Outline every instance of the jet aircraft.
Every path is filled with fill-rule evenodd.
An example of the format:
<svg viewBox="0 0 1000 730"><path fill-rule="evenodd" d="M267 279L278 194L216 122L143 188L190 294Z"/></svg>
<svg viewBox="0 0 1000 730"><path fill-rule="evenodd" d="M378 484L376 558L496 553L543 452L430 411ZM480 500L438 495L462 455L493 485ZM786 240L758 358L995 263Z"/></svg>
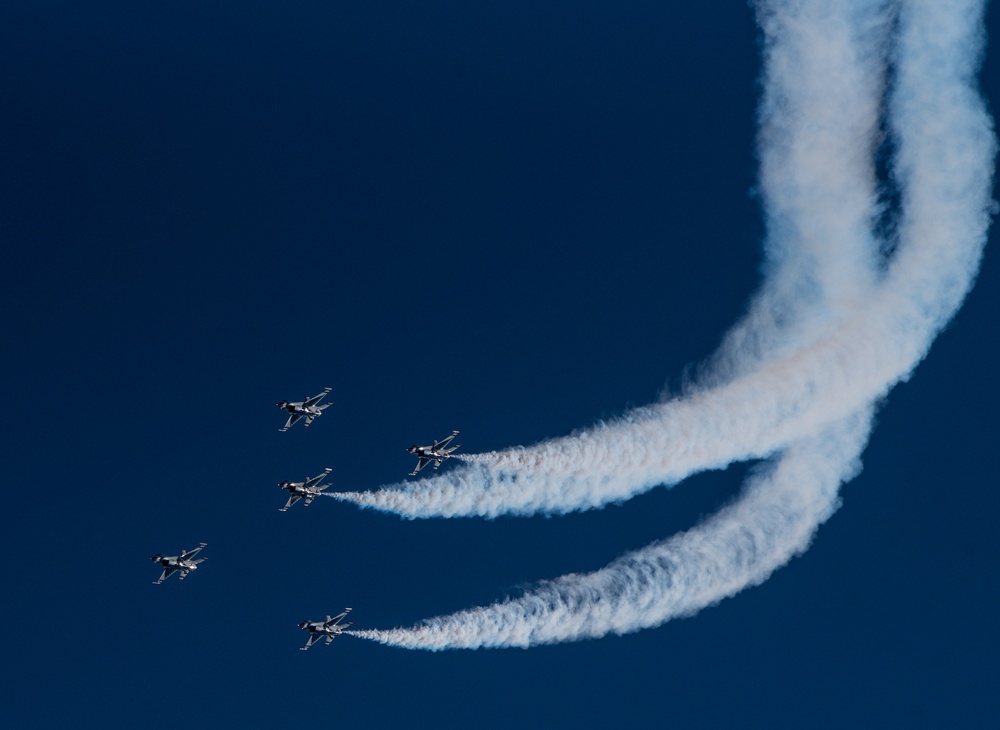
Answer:
<svg viewBox="0 0 1000 730"><path fill-rule="evenodd" d="M462 444L459 444L449 448L449 444L459 432L456 430L448 437L440 441L435 440L431 446L420 446L414 445L407 448L408 452L418 457L418 463L416 467L409 475L415 475L431 461L435 462L434 470L437 470L445 459L450 458L453 452L459 448Z"/></svg>
<svg viewBox="0 0 1000 730"><path fill-rule="evenodd" d="M316 622L305 621L298 624L299 628L307 630L310 634L307 644L299 649L304 651L309 649L313 644L325 637L327 646L348 627L352 625L352 621L341 625L340 621L344 619L353 608L346 608L342 613L334 617L327 615L325 621L314 621Z"/></svg>
<svg viewBox="0 0 1000 730"><path fill-rule="evenodd" d="M205 557L194 559L194 556L202 550L207 544L205 543L200 543L199 547L189 551L182 551L181 555L177 556L166 556L158 554L151 558L151 561L160 564L164 569L159 579L153 582L159 584L175 572L180 571L179 580L183 580L190 571L196 570L198 565L207 559Z"/></svg>
<svg viewBox="0 0 1000 730"><path fill-rule="evenodd" d="M320 406L316 405L332 390L328 387L324 389L322 393L312 397L306 397L302 402L293 402L283 401L278 403L277 407L282 408L290 414L284 426L278 430L285 432L301 418L305 418L305 427L309 426L313 420L321 415L323 410L333 404L329 403Z"/></svg>
<svg viewBox="0 0 1000 730"><path fill-rule="evenodd" d="M279 511L287 511L289 507L302 500L305 507L309 506L316 496L320 495L329 485L324 485L320 486L320 482L331 472L331 468L326 468L322 473L314 477L308 477L302 482L296 482L282 481L278 486L290 493L288 500L284 506Z"/></svg>

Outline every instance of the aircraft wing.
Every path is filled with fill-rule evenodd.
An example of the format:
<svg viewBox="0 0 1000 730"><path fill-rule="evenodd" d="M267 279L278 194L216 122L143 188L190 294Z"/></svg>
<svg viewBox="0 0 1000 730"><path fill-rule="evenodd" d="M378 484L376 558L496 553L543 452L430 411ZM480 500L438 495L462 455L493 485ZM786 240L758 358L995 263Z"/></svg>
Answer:
<svg viewBox="0 0 1000 730"><path fill-rule="evenodd" d="M326 624L328 626L335 626L349 614L349 610L341 613L336 616L327 619Z"/></svg>
<svg viewBox="0 0 1000 730"><path fill-rule="evenodd" d="M278 430L286 431L299 420L302 418L302 414L296 413L292 413L289 417L284 427Z"/></svg>
<svg viewBox="0 0 1000 730"><path fill-rule="evenodd" d="M199 552L200 552L205 545L203 544L198 547L192 550L188 551L182 551L182 553L177 560L188 560L192 558Z"/></svg>
<svg viewBox="0 0 1000 730"><path fill-rule="evenodd" d="M313 487L317 485L325 476L329 474L332 470L331 468L326 468L322 473L314 477L307 479L303 487Z"/></svg>
<svg viewBox="0 0 1000 730"><path fill-rule="evenodd" d="M159 579L154 583L158 584L165 580L171 575L179 569L175 567L166 567L163 571Z"/></svg>
<svg viewBox="0 0 1000 730"><path fill-rule="evenodd" d="M280 508L279 511L287 511L289 507L293 505L303 498L300 495L292 493L289 497L284 507Z"/></svg>
<svg viewBox="0 0 1000 730"><path fill-rule="evenodd" d="M309 649L314 644L322 637L322 634L316 633L311 633L309 637L308 641L306 645L300 649L304 651Z"/></svg>
<svg viewBox="0 0 1000 730"><path fill-rule="evenodd" d="M315 396L306 399L304 403L304 407L309 407L314 406L331 391L331 388L326 388L323 392Z"/></svg>
<svg viewBox="0 0 1000 730"><path fill-rule="evenodd" d="M435 442L434 446L435 450L442 450L446 448L450 443L454 439L458 432L456 431L446 438L439 442Z"/></svg>
<svg viewBox="0 0 1000 730"><path fill-rule="evenodd" d="M409 475L415 475L431 461L431 459L424 457L419 457L417 466Z"/></svg>

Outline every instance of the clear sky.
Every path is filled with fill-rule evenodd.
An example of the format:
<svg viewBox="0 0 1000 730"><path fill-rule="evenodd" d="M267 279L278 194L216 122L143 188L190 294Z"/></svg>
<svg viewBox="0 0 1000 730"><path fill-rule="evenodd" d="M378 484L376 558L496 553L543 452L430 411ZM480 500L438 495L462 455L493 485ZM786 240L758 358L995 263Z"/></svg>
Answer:
<svg viewBox="0 0 1000 730"><path fill-rule="evenodd" d="M386 628L502 598L537 580L600 567L627 551L688 528L736 495L748 465L706 474L602 510L562 517L406 521L327 500L283 513L278 482L332 470L336 489L367 489L403 478L414 464L404 447L460 430L464 451L485 451L564 434L680 388L686 368L710 354L760 281L762 218L757 197L754 137L760 58L751 8L737 3L587 2L61 2L8 2L0 17L0 231L7 254L1 277L7 491L2 521L7 547L0 723L13 727L594 727L988 727L1000 725L997 533L1000 270L989 247L976 288L910 382L895 389L884 405L860 476L843 489L843 505L806 552L761 585L690 618L625 636L525 650L409 652L347 637L304 654L298 623L352 606L357 628ZM328 387L334 404L310 429L283 433L277 403ZM208 560L192 577L158 586L150 557L203 542ZM985 59L982 88L994 105L1000 97L1000 63L994 46ZM1000 5L988 9L989 30L1000 39Z"/></svg>

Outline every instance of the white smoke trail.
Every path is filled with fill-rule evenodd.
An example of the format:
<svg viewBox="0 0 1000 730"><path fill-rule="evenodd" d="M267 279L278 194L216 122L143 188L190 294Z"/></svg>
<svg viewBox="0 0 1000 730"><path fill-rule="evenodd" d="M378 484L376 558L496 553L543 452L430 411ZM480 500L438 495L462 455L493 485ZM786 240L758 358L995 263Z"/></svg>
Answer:
<svg viewBox="0 0 1000 730"><path fill-rule="evenodd" d="M474 463L429 480L391 485L375 493L330 493L334 497L412 517L552 513L589 508L629 497L658 484L673 484L697 470L723 467L735 460L767 456L810 425L796 422L781 432L779 423L809 410L829 368L828 351L815 340L840 320L859 313L859 298L869 290L876 268L876 245L869 231L877 203L872 159L883 87L884 35L869 29L885 27L883 2L866 9L812 3L783 20L801 31L781 35L778 19L769 20L768 66L773 77L761 114L762 184L769 210L768 277L746 320L731 334L710 370L718 382L742 369L743 380L675 402L635 410L611 423L533 447L465 457ZM817 424L843 417L882 392L883 376L870 389L850 394L830 393L829 400L844 407L813 419ZM751 366L765 359L778 361L766 372L748 376ZM813 344L812 372L798 360L806 344ZM855 335L845 343L865 349Z"/></svg>
<svg viewBox="0 0 1000 730"><path fill-rule="evenodd" d="M896 326L918 336L929 330L932 336L950 320L975 281L990 222L992 180L996 147L992 122L976 86L976 76L986 41L982 19L984 0L910 0L902 4L896 64L898 78L892 100L890 120L898 146L894 171L903 197L899 250L884 289L890 306L897 314Z"/></svg>
<svg viewBox="0 0 1000 730"><path fill-rule="evenodd" d="M812 105L801 105L804 126L789 120L792 142L785 150L762 141L763 173L772 223L786 217L791 241L803 242L796 266L814 266L811 290L796 293L770 283L763 292L774 299L752 312L723 348L729 366L712 389L630 414L619 422L526 449L488 455L443 477L369 494L342 494L337 497L414 516L569 510L593 506L736 459L783 451L770 472L751 480L741 499L695 529L623 557L595 574L566 576L537 587L522 598L433 619L408 630L353 632L359 636L406 647L432 649L490 646L523 646L633 631L692 613L759 581L806 547L817 526L836 509L838 484L853 475L868 435L873 404L916 365L972 286L986 236L995 143L989 118L972 84L982 48L982 0L910 0L900 3L889 120L897 148L894 173L903 196L895 252L883 279L868 277L874 240L870 219L872 196L862 195L846 206L850 225L839 225L839 200L824 200L823 174L812 176L794 141L796 128L808 132ZM782 106L817 88L808 63L782 63L834 37L835 64L870 69L872 55L852 52L851 38L877 37L884 25L879 2L836 4L851 11L838 16L820 0L773 0L759 4L761 24L769 35L768 98ZM862 84L861 101L842 112L855 131L872 128L865 111L871 89ZM846 164L830 174L870 188L870 163ZM785 324L768 312L782 312L781 301L813 309ZM846 17L854 33L834 23ZM860 151L871 158L870 143Z"/></svg>
<svg viewBox="0 0 1000 730"><path fill-rule="evenodd" d="M667 403L633 411L617 421L531 447L478 455L477 460L431 479L388 486L374 492L330 494L335 498L409 517L557 513L591 508L628 498L660 484L673 484L700 470L722 468L735 461L766 457L802 435L843 419L886 394L893 384L906 377L928 349L936 320L921 318L920 301L881 291L873 297L869 313L859 312L836 332L794 354L722 386Z"/></svg>
<svg viewBox="0 0 1000 730"><path fill-rule="evenodd" d="M901 119L915 102L925 118L930 104L947 110L926 139L903 143L906 124L894 125L900 149L925 149L943 134L956 135L962 163L946 169L947 153L921 179L943 176L929 195L943 195L947 186L965 185L957 201L920 204L933 213L921 215L919 237L914 222L902 227L911 233L891 264L888 285L871 286L875 245L871 225L876 200L872 192L871 138L882 74L880 55L839 27L851 17L832 15L828 6L812 2L769 6L761 12L766 30L792 34L794 52L773 41L771 56L774 107L793 116L789 134L772 134L775 139L793 139L787 145L763 143L762 155L773 220L789 220L775 238L800 241L807 255L787 257L795 263L779 283L805 279L806 295L765 287L762 305L724 350L729 371L749 371L723 384L674 401L636 410L616 421L530 447L478 455L476 462L429 480L391 485L375 492L330 494L336 498L410 517L554 513L591 508L628 498L657 485L675 483L697 471L723 467L735 461L766 457L805 433L842 419L882 396L907 376L926 353L938 329L951 317L971 283L985 237L993 139L981 104L968 85L978 47L972 29L956 40L966 45L943 49L932 59L897 63L900 79L895 118ZM759 311L792 311L796 302L812 314L775 335ZM885 26L878 2L851 5L855 18L869 18L864 30ZM911 89L902 79L915 64L928 65L929 81ZM819 103L804 90L826 87L828 77L844 80L830 83L836 104ZM921 189L907 170L914 164L901 157L900 182L911 195ZM832 306L816 306L814 292L837 292ZM944 76L948 58L954 68L964 96ZM931 7L936 21L949 14L946 3ZM839 136L831 131L843 116L849 133ZM927 98L943 86L948 100ZM812 78L803 57L820 67ZM754 339L756 353L738 346ZM812 151L828 144L834 155ZM766 367L731 365L766 361ZM797 92L809 97L794 106ZM856 83L858 103L849 94ZM833 31L824 32L832 16Z"/></svg>
<svg viewBox="0 0 1000 730"><path fill-rule="evenodd" d="M891 11L884 2L809 4L785 7L781 14L761 5L758 19L764 31L764 65L768 72L759 113L760 191L767 219L763 288L754 296L744 320L731 328L718 352L701 369L701 386L717 386L816 341L835 326L855 314L876 280L878 244L870 230L879 209L873 157L880 135L880 105L883 95Z"/></svg>
<svg viewBox="0 0 1000 730"><path fill-rule="evenodd" d="M838 506L838 484L860 470L857 458L867 439L871 418L867 412L788 449L769 471L751 479L742 498L694 529L622 557L601 570L585 575L570 574L538 586L519 598L424 621L411 629L353 631L353 635L407 648L438 650L447 648L520 647L632 632L694 613L742 589L762 582L777 568L806 549L815 530Z"/></svg>

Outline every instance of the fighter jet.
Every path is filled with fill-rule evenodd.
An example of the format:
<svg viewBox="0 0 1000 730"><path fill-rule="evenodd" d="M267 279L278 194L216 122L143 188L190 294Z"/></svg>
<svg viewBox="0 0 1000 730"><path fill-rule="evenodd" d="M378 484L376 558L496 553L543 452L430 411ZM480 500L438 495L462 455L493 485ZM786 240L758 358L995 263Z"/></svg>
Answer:
<svg viewBox="0 0 1000 730"><path fill-rule="evenodd" d="M280 508L279 511L285 511L300 500L304 500L304 506L307 507L311 504L315 497L321 494L329 485L320 486L320 482L331 472L331 468L326 468L322 473L314 477L308 477L302 482L294 482L284 481L279 483L279 487L289 492L290 495L284 507Z"/></svg>
<svg viewBox="0 0 1000 730"><path fill-rule="evenodd" d="M310 634L307 644L299 650L307 651L314 643L325 637L327 646L352 623L340 624L340 620L341 622L353 608L345 608L344 612L334 617L327 615L325 621L319 621L313 622L305 621L298 624L299 628L307 630Z"/></svg>
<svg viewBox="0 0 1000 730"><path fill-rule="evenodd" d="M416 467L409 475L415 475L431 461L435 462L434 470L437 470L445 459L449 458L453 452L459 448L461 444L448 448L449 444L459 432L456 430L448 437L440 441L435 440L431 446L420 446L414 445L407 448L408 452L418 457L418 463Z"/></svg>
<svg viewBox="0 0 1000 730"><path fill-rule="evenodd" d="M200 543L199 547L189 551L184 551L178 556L165 556L161 554L157 554L151 558L152 562L159 563L164 569L159 579L153 582L158 585L175 572L180 571L179 580L183 580L190 571L196 570L198 565L207 559L206 557L194 559L194 556L198 553L206 546L206 543Z"/></svg>
<svg viewBox="0 0 1000 730"><path fill-rule="evenodd" d="M317 405L321 399L325 397L332 389L328 387L321 393L312 397L307 397L301 402L294 402L282 401L276 405L290 414L286 423L283 428L278 429L283 432L286 431L299 420L304 417L305 421L304 427L308 427L314 419L320 416L325 408L329 407L332 403L325 404L321 406Z"/></svg>

